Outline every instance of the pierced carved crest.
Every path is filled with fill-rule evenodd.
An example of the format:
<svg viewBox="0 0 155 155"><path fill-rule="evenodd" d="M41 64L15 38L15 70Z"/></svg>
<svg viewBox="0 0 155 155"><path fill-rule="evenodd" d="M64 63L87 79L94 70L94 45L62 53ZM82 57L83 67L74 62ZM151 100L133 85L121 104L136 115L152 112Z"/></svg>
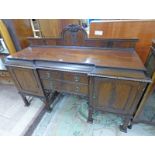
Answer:
<svg viewBox="0 0 155 155"><path fill-rule="evenodd" d="M63 39L66 32L70 32L74 43L75 41L76 43L77 38L76 40L77 34L80 30L83 34L85 39L86 37L87 39L87 32L84 30L86 29L84 29L79 25L73 24L71 24L67 26L63 29L62 34Z"/></svg>

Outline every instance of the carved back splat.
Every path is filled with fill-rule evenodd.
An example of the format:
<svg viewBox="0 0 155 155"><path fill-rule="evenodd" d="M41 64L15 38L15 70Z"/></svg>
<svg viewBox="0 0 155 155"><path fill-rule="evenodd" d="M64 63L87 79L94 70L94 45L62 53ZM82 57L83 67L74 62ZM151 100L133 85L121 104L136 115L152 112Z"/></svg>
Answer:
<svg viewBox="0 0 155 155"><path fill-rule="evenodd" d="M65 43L65 45L69 45L73 46L84 45L84 42L87 37L87 33L86 32L80 25L71 24L67 26L63 29L62 34L62 38L64 39Z"/></svg>

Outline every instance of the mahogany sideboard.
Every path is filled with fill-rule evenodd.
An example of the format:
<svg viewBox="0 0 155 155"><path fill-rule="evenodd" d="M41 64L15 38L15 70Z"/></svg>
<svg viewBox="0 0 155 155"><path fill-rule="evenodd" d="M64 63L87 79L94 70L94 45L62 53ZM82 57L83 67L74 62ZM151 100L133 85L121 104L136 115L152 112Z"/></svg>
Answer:
<svg viewBox="0 0 155 155"><path fill-rule="evenodd" d="M47 108L50 109L50 103L58 93L65 92L72 94L75 94L86 97L88 101L88 122L93 122L93 114L95 110L113 113L121 116L125 119L123 125L120 125L120 130L127 133L127 128L133 118L146 87L152 80L146 75L146 69L136 52L134 48L138 39L88 39L86 33L80 26L74 25L70 25L65 28L62 34L62 38L29 38L31 46L20 51L15 54L11 55L6 58L5 64L15 83L26 105L30 104L26 96L35 96L41 98L44 102Z"/></svg>

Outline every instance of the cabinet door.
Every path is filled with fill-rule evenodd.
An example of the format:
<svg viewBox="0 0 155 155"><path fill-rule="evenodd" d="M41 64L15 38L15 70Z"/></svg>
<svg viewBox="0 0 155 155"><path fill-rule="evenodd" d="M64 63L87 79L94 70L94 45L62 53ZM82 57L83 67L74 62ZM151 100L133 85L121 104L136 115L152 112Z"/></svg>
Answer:
<svg viewBox="0 0 155 155"><path fill-rule="evenodd" d="M16 67L9 67L9 70L13 79L14 79L15 83L18 88L19 91L25 93L34 95L39 96L43 96L43 93L42 88L40 84L38 76L35 70L31 69Z"/></svg>
<svg viewBox="0 0 155 155"><path fill-rule="evenodd" d="M143 91L145 87L145 84L143 83L132 81L121 80L105 78L94 78L94 85L92 97L93 97L93 106L98 109L103 110L110 112L125 114L132 114L134 111L139 101Z"/></svg>

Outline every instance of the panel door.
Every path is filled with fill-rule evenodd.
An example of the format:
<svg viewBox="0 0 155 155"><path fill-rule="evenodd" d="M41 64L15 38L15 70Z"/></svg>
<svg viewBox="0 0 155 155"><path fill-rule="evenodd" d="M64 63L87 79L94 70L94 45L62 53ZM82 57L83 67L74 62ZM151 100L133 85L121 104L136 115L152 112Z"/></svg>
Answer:
<svg viewBox="0 0 155 155"><path fill-rule="evenodd" d="M145 84L143 83L132 81L121 80L105 78L95 78L94 81L94 87L92 96L93 98L93 106L98 109L102 109L106 111L117 113L126 114L131 114L134 112L137 105L144 90L145 86Z"/></svg>
<svg viewBox="0 0 155 155"><path fill-rule="evenodd" d="M9 67L9 70L11 74L13 79L14 79L15 83L18 88L19 91L25 93L34 95L39 96L43 96L43 93L41 85L39 81L38 75L37 74L35 70L31 69L16 67Z"/></svg>

